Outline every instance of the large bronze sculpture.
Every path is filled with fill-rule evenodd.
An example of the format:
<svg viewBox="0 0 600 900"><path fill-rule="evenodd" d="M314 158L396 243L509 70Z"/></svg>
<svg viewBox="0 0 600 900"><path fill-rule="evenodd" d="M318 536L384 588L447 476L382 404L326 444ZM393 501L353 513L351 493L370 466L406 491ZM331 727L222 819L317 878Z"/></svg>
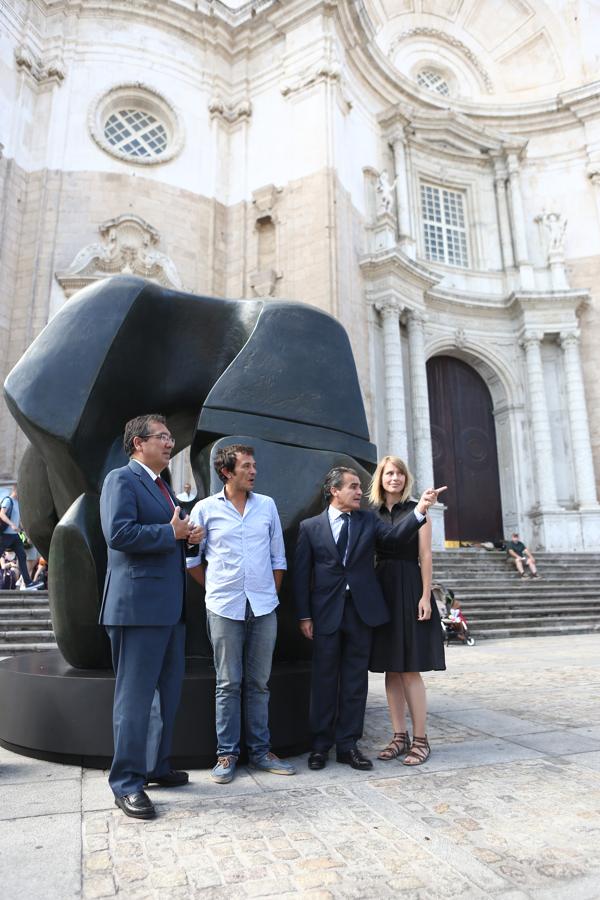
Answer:
<svg viewBox="0 0 600 900"><path fill-rule="evenodd" d="M22 514L28 533L49 561L51 613L60 653L33 654L0 663L0 705L7 711L0 726L0 743L40 756L102 764L111 756L110 710L112 687L108 641L97 621L106 566L106 551L99 524L98 497L106 473L126 460L121 443L124 422L143 411L163 411L180 449L191 444L192 465L200 497L220 488L210 462L216 445L234 442L254 444L259 472L256 489L274 497L281 515L289 562L299 520L321 509L320 486L323 475L333 464L352 464L369 470L375 460L350 345L345 331L335 319L311 307L289 301L225 300L172 292L135 277L119 276L88 287L68 301L42 332L7 378L4 397L31 444L24 456L19 479ZM213 678L200 589L194 585L186 606L188 667L173 755L192 764L208 762L214 753ZM285 752L303 747L306 731L309 646L298 633L287 578L282 592L276 660L272 678L272 732L275 749Z"/></svg>

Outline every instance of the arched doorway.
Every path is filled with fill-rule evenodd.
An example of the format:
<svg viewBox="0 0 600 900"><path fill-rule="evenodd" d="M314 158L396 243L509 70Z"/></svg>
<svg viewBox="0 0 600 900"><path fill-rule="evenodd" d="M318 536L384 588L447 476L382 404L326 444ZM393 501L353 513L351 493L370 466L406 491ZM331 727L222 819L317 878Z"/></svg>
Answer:
<svg viewBox="0 0 600 900"><path fill-rule="evenodd" d="M471 366L456 358L447 356L436 356L427 362L428 385L435 485L449 485L442 499L447 506L445 517L445 534L447 540L479 541L501 541L503 534L501 501L495 427L491 395L483 379Z"/></svg>

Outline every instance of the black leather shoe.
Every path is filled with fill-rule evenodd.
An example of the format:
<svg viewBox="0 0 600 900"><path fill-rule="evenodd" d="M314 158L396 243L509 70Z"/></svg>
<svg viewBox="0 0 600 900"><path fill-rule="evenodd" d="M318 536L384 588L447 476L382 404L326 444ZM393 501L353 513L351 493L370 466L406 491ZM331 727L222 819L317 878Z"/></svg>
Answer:
<svg viewBox="0 0 600 900"><path fill-rule="evenodd" d="M352 768L363 771L372 769L373 765L372 761L364 756L359 749L356 747L346 751L338 751L336 757L338 763L349 764Z"/></svg>
<svg viewBox="0 0 600 900"><path fill-rule="evenodd" d="M141 819L150 819L155 817L156 813L153 803L144 791L139 791L132 794L115 798L115 804L128 816Z"/></svg>
<svg viewBox="0 0 600 900"><path fill-rule="evenodd" d="M326 767L327 761L327 754L322 752L317 751L313 751L309 754L308 761L308 768L312 770L320 770Z"/></svg>
<svg viewBox="0 0 600 900"><path fill-rule="evenodd" d="M170 772L158 777L149 777L144 787L155 785L162 787L175 787L184 785L189 782L189 774L184 771L171 770Z"/></svg>

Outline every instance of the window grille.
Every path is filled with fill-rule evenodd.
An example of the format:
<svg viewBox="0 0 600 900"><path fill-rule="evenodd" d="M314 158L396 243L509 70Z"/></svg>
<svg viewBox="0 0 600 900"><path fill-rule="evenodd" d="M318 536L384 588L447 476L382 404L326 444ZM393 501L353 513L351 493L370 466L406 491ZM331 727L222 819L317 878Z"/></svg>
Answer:
<svg viewBox="0 0 600 900"><path fill-rule="evenodd" d="M425 68L417 73L416 80L418 85L427 89L438 93L444 96L450 96L450 91L449 86L447 81L443 74L433 69Z"/></svg>
<svg viewBox="0 0 600 900"><path fill-rule="evenodd" d="M168 142L167 132L163 124L154 116L139 109L121 109L109 116L105 123L104 130L104 135L109 144L132 158L160 156L166 150Z"/></svg>
<svg viewBox="0 0 600 900"><path fill-rule="evenodd" d="M421 202L425 258L430 261L446 263L450 265L464 267L468 267L467 234L464 212L464 195L460 192L425 184L421 184Z"/></svg>

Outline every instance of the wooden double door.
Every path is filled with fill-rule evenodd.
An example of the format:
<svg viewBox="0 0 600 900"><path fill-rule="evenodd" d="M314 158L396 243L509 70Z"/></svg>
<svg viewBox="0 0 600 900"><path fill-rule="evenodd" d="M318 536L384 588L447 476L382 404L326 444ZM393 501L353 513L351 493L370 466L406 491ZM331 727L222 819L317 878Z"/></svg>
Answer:
<svg viewBox="0 0 600 900"><path fill-rule="evenodd" d="M445 534L447 540L477 541L497 541L503 538L501 501L495 428L491 395L483 379L471 366L456 358L438 355L427 362L427 370L434 473L436 486L447 484L449 489L440 498L447 506L445 517Z"/></svg>

